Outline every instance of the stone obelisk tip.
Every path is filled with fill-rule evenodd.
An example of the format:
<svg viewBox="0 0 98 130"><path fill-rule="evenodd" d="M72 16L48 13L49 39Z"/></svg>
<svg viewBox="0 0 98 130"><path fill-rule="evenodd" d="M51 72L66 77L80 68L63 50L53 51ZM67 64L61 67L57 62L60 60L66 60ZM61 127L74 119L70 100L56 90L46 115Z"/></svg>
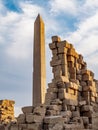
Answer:
<svg viewBox="0 0 98 130"><path fill-rule="evenodd" d="M38 14L38 16L36 18L35 22L38 21L36 22L40 21L38 22L43 22L44 25L44 22L40 14Z"/></svg>

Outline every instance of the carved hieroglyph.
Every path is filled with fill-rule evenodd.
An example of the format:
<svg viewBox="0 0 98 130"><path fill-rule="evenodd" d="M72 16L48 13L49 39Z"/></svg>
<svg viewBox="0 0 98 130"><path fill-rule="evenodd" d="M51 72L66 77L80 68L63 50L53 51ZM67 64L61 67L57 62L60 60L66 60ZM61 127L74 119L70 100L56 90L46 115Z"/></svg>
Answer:
<svg viewBox="0 0 98 130"><path fill-rule="evenodd" d="M38 104L43 104L45 100L46 86L46 73L45 58L45 34L44 23L40 15L38 15L35 21L34 26L34 47L33 62L33 106L40 105Z"/></svg>

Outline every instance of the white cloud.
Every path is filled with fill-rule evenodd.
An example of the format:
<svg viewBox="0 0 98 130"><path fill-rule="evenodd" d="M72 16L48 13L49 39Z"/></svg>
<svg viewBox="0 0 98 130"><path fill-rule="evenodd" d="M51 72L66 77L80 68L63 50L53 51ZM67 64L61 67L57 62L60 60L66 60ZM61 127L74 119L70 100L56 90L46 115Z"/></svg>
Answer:
<svg viewBox="0 0 98 130"><path fill-rule="evenodd" d="M22 13L18 13L9 11L6 9L6 15L1 14L0 17L0 43L5 44L6 44L6 48L5 53L6 51L7 55L13 57L11 58L21 59L25 59L29 57L31 55L32 51L33 35L33 25L35 17L36 15L37 17L38 12L42 12L43 10L42 8L36 5L32 5L28 3L29 4L21 3L20 6L22 11L23 11Z"/></svg>
<svg viewBox="0 0 98 130"><path fill-rule="evenodd" d="M76 0L50 0L50 3L49 1L51 8L51 13L58 13L56 14L63 12L67 14L73 14L73 15L77 13L77 9Z"/></svg>
<svg viewBox="0 0 98 130"><path fill-rule="evenodd" d="M79 52L83 53L85 56L90 55L92 55L90 54L97 50L98 46L97 42L98 44L98 10L95 15L88 18L82 21L78 24L78 27L76 31L74 32L69 33L71 34L67 34L66 39L67 39L74 44L75 44L75 46Z"/></svg>

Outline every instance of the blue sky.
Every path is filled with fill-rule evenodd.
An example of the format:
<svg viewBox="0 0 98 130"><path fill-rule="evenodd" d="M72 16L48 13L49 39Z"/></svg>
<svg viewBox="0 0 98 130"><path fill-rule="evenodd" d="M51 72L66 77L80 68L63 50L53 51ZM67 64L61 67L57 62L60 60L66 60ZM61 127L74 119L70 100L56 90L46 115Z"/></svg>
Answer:
<svg viewBox="0 0 98 130"><path fill-rule="evenodd" d="M16 115L20 111L21 106L27 106L32 104L32 75L33 67L32 69L33 60L32 62L33 56L33 31L34 27L33 27L36 16L40 13L45 23L46 33L46 55L47 77L47 83L51 82L52 76L52 72L50 67L51 53L47 44L51 42L51 36L55 35L59 35L62 40L66 40L74 45L77 51L83 55L85 60L88 64L88 68L92 70L95 74L95 78L98 78L98 58L97 60L98 54L98 0L0 0L0 99L12 99L16 101L15 108Z"/></svg>

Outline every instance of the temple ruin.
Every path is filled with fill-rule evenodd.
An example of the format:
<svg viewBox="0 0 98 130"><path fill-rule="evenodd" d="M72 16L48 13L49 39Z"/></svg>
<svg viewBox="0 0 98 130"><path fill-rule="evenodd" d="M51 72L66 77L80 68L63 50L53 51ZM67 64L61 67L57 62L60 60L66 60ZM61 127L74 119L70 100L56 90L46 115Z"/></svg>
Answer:
<svg viewBox="0 0 98 130"><path fill-rule="evenodd" d="M82 55L77 52L72 44L65 40L62 41L59 36L52 36L52 41L53 42L49 43L49 48L51 49L52 53L52 58L50 62L50 66L52 67L53 78L51 82L48 85L47 93L45 95L45 102L40 102L39 104L39 100L35 100L34 106L27 106L22 108L23 114L20 114L17 118L17 122L13 122L8 125L7 125L5 130L98 130L98 81L94 77L94 73L90 70L88 70L87 65L87 64L84 60ZM34 68L39 70L34 70L39 73L41 67L40 65L37 69L36 66L36 62L41 63L38 61L35 62L35 66ZM38 90L39 96L43 96L40 90ZM36 95L35 94L34 98L37 98L38 94L35 91ZM36 46L36 49L42 49L38 46ZM42 84L37 88L35 89L40 89L40 88ZM36 82L41 80L39 80L35 79ZM37 27L37 29L43 29L38 27ZM45 89L43 86L43 93ZM39 15L37 19L40 19ZM37 40L37 35L35 39ZM33 57L36 58L36 55ZM46 56L44 54L44 53L42 55ZM43 61L44 65L45 61ZM42 30L39 31L42 32Z"/></svg>

